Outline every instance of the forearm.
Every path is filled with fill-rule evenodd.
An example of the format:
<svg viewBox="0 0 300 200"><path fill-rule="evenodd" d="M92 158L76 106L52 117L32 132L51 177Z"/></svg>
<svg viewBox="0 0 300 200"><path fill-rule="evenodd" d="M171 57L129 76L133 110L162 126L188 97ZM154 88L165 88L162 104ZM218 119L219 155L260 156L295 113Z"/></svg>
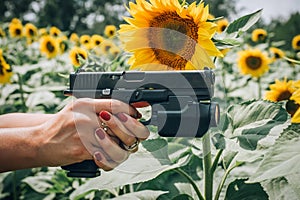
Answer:
<svg viewBox="0 0 300 200"><path fill-rule="evenodd" d="M0 128L0 172L15 170L19 169L30 168L40 166L36 159L38 149L38 145L40 142L36 137L39 133L40 129L36 126L37 127L15 128Z"/></svg>
<svg viewBox="0 0 300 200"><path fill-rule="evenodd" d="M53 115L54 114L50 114L32 113L12 113L8 114L0 115L0 128L10 128L25 127L29 127L39 125L45 122L50 119Z"/></svg>

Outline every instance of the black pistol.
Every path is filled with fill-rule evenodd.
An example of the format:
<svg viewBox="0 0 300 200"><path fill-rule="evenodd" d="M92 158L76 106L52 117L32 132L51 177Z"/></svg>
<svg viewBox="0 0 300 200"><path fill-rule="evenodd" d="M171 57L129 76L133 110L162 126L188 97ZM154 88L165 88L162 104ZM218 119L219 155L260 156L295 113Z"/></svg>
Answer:
<svg viewBox="0 0 300 200"><path fill-rule="evenodd" d="M101 99L106 98L119 100L129 104L137 102L148 102L151 106L151 118L146 121L140 121L145 125L152 125L157 126L159 135L165 137L202 137L210 127L216 127L219 120L219 107L217 103L211 101L214 94L214 89L215 77L212 70L204 69L206 70L180 71L134 71L112 72L86 72L82 71L70 74L69 80L70 82L70 88L64 91L65 96L74 96L78 98L90 98ZM68 176L73 177L94 177L100 175L100 171L92 159L81 162L61 167L68 171Z"/></svg>

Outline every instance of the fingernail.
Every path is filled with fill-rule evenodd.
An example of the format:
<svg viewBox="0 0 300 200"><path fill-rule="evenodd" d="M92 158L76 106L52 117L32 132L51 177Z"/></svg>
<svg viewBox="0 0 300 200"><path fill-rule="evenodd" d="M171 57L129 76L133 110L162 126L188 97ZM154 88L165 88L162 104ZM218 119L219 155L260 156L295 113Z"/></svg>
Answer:
<svg viewBox="0 0 300 200"><path fill-rule="evenodd" d="M101 161L102 159L102 157L100 153L98 152L97 151L94 155L94 157L95 157L97 161Z"/></svg>
<svg viewBox="0 0 300 200"><path fill-rule="evenodd" d="M106 121L110 120L111 116L110 115L107 111L101 111L100 113L100 117Z"/></svg>
<svg viewBox="0 0 300 200"><path fill-rule="evenodd" d="M125 122L127 121L127 116L123 113L118 113L117 116L120 121Z"/></svg>
<svg viewBox="0 0 300 200"><path fill-rule="evenodd" d="M102 140L105 138L105 134L103 130L99 128L99 130L98 128L95 132L98 137Z"/></svg>

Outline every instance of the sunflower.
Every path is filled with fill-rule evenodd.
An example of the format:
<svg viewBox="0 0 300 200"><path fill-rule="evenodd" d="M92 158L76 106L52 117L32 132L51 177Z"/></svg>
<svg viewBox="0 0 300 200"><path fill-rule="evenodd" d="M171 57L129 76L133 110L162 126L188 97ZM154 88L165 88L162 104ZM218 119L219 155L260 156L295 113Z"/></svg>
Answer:
<svg viewBox="0 0 300 200"><path fill-rule="evenodd" d="M293 37L292 42L292 48L296 50L300 50L300 35L295 35L297 36Z"/></svg>
<svg viewBox="0 0 300 200"><path fill-rule="evenodd" d="M293 115L292 116L291 122L294 123L300 123L300 89L296 90L293 94L290 99L293 101L294 101L294 110L295 110Z"/></svg>
<svg viewBox="0 0 300 200"><path fill-rule="evenodd" d="M82 49L84 48L77 47L73 47L75 48L72 48L69 54L69 59L70 57L71 62L75 67L79 67L81 65L81 61L80 61L81 59L86 60L88 55L87 54L86 50Z"/></svg>
<svg viewBox="0 0 300 200"><path fill-rule="evenodd" d="M114 45L115 46L112 46L109 50L110 56L111 54L113 58L117 57L120 53L121 51L119 47L118 49L118 47Z"/></svg>
<svg viewBox="0 0 300 200"><path fill-rule="evenodd" d="M105 39L101 36L96 34L94 35L92 35L91 40L91 45L94 47L99 46L104 40Z"/></svg>
<svg viewBox="0 0 300 200"><path fill-rule="evenodd" d="M27 43L30 44L35 40L38 33L38 31L36 27L36 26L31 23L27 23L26 25L25 23L25 33L24 33L27 39Z"/></svg>
<svg viewBox="0 0 300 200"><path fill-rule="evenodd" d="M257 78L263 75L263 74L269 70L269 65L270 61L269 59L264 53L257 49L248 49L250 50L246 50L239 52L238 65L241 72L243 75L249 74L253 77L257 77Z"/></svg>
<svg viewBox="0 0 300 200"><path fill-rule="evenodd" d="M228 25L229 23L227 19L224 19L217 21L217 32L220 33L224 31Z"/></svg>
<svg viewBox="0 0 300 200"><path fill-rule="evenodd" d="M196 1L188 6L181 6L177 0L168 0L164 1L156 0L150 0L150 3L144 0L140 0L135 4L130 1L128 10L133 18L124 18L128 24L120 26L120 38L124 45L124 49L133 53L133 56L129 59L132 64L131 69L156 70L165 70L202 69L206 67L214 68L214 64L209 56L223 56L221 52L217 49L211 39L215 33L217 28L216 24L208 21L209 11L208 6L204 6L204 2L196 5Z"/></svg>
<svg viewBox="0 0 300 200"><path fill-rule="evenodd" d="M12 70L10 65L6 63L6 62L2 55L2 49L0 49L0 84L10 83L10 79L12 75Z"/></svg>
<svg viewBox="0 0 300 200"><path fill-rule="evenodd" d="M271 90L266 92L265 99L268 100L275 102L277 102L285 100L289 100L292 95L295 91L294 82L290 80L288 82L286 78L282 81L278 80L275 80L275 83L269 86L270 89Z"/></svg>
<svg viewBox="0 0 300 200"><path fill-rule="evenodd" d="M48 32L46 28L40 28L38 31L39 38L40 37L48 35Z"/></svg>
<svg viewBox="0 0 300 200"><path fill-rule="evenodd" d="M23 25L20 23L10 23L9 26L9 32L11 37L14 38L19 38L23 36Z"/></svg>
<svg viewBox="0 0 300 200"><path fill-rule="evenodd" d="M270 91L266 91L265 99L268 100L275 102L286 101L286 109L288 113L292 116L292 123L294 117L298 111L300 106L300 91L299 89L297 93L297 88L294 81L289 80L288 82L286 78L282 81L276 80L274 84L269 85ZM300 117L300 113L296 115Z"/></svg>
<svg viewBox="0 0 300 200"><path fill-rule="evenodd" d="M63 36L56 39L56 40L58 44L59 48L60 55L61 54L63 54L66 50L67 52L68 47L67 38L66 36Z"/></svg>
<svg viewBox="0 0 300 200"><path fill-rule="evenodd" d="M263 29L255 29L252 33L252 41L255 42L265 42L265 41L267 37L267 31Z"/></svg>
<svg viewBox="0 0 300 200"><path fill-rule="evenodd" d="M91 41L91 37L90 36L85 34L85 35L80 36L79 40L81 45L83 45L87 50L88 48L88 50L92 48Z"/></svg>
<svg viewBox="0 0 300 200"><path fill-rule="evenodd" d="M11 23L16 24L22 24L21 20L17 18L13 18L11 21Z"/></svg>
<svg viewBox="0 0 300 200"><path fill-rule="evenodd" d="M113 25L107 25L104 30L104 34L108 37L111 38L109 37L114 37L116 34L117 30L115 26Z"/></svg>
<svg viewBox="0 0 300 200"><path fill-rule="evenodd" d="M270 47L270 49L269 49L272 55L272 58L270 58L274 61L278 59L283 58L285 55L285 53L281 50L275 47Z"/></svg>
<svg viewBox="0 0 300 200"><path fill-rule="evenodd" d="M102 53L107 54L109 53L110 49L114 46L113 42L112 42L109 40L104 40L100 45L101 51Z"/></svg>
<svg viewBox="0 0 300 200"><path fill-rule="evenodd" d="M55 38L49 35L47 36L43 36L41 39L40 47L40 51L46 55L48 59L49 58L52 58L56 56L59 52L59 46Z"/></svg>
<svg viewBox="0 0 300 200"><path fill-rule="evenodd" d="M79 37L76 33L72 33L70 36L70 41L77 45L79 44Z"/></svg>
<svg viewBox="0 0 300 200"><path fill-rule="evenodd" d="M61 34L61 30L58 28L54 26L52 26L49 31L50 35L56 37L60 36Z"/></svg>

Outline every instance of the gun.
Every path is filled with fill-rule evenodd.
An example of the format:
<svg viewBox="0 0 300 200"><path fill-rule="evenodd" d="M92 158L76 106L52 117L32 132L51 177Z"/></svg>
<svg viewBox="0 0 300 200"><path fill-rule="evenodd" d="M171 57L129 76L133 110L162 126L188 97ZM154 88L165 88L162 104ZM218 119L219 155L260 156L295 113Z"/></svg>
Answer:
<svg viewBox="0 0 300 200"><path fill-rule="evenodd" d="M129 104L144 101L148 102L151 106L151 118L145 121L140 121L145 125L152 125L157 126L159 135L165 137L201 137L207 132L210 127L217 127L219 120L219 105L211 100L214 94L215 75L212 70L204 69L206 70L188 71L132 71L110 72L86 72L82 71L71 73L69 78L70 84L70 88L64 91L64 95L69 96L74 96L78 98L93 98L97 99L110 98L119 100ZM61 167L68 171L68 176L73 177L92 177L99 176L100 172L93 160L88 160L81 162Z"/></svg>

